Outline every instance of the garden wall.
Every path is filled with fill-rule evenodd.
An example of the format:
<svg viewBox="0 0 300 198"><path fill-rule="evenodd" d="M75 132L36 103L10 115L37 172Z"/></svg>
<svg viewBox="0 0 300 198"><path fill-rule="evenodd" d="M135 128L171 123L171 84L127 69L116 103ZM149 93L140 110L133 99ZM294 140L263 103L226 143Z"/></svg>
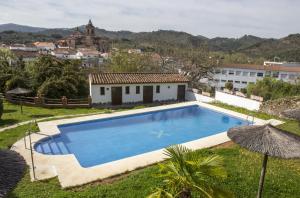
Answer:
<svg viewBox="0 0 300 198"><path fill-rule="evenodd" d="M196 101L205 102L207 103L215 101L215 99L211 97L206 96L196 93L192 91L187 91L186 94L186 100L189 101Z"/></svg>
<svg viewBox="0 0 300 198"><path fill-rule="evenodd" d="M253 110L258 111L260 107L261 103L261 102L238 96L222 92L218 91L216 91L215 94L215 100L220 102L235 106L245 108L249 110Z"/></svg>

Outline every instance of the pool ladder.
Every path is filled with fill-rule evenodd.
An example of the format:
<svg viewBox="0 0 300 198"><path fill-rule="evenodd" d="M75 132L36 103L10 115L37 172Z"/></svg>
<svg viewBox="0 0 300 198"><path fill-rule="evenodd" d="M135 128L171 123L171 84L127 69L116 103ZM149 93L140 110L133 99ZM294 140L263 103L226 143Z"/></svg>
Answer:
<svg viewBox="0 0 300 198"><path fill-rule="evenodd" d="M250 125L250 124L254 124L254 116L249 114L247 114L246 121L247 119L247 124ZM252 116L252 121L251 119Z"/></svg>

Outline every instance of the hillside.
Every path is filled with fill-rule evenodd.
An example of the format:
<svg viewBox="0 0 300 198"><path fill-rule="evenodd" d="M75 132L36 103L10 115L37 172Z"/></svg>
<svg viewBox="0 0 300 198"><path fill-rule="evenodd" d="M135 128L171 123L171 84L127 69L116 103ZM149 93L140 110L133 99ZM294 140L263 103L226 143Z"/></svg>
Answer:
<svg viewBox="0 0 300 198"><path fill-rule="evenodd" d="M45 28L35 27L23 25L20 25L12 23L7 23L9 24L1 24L0 27L0 32L6 31L10 31L10 30L18 32L32 32L30 33L39 32L47 29Z"/></svg>
<svg viewBox="0 0 300 198"><path fill-rule="evenodd" d="M272 58L276 56L284 60L291 61L300 61L300 34L292 34L288 36L280 39L267 39L257 43L253 45L243 49L241 49L238 51L252 56L261 56L269 58Z"/></svg>
<svg viewBox="0 0 300 198"><path fill-rule="evenodd" d="M120 46L131 47L156 48L159 46L160 49L173 47L180 48L188 48L192 47L197 48L206 45L212 51L216 51L224 53L240 53L253 58L273 59L275 55L279 57L283 60L294 61L300 61L300 34L293 34L280 39L268 39L257 37L249 34L239 38L226 38L218 37L210 39L200 35L196 36L188 33L169 30L161 30L149 32L142 32L136 33L128 31L109 31L104 29L96 28L96 35L112 39L117 44ZM65 28L48 29L14 24L4 24L0 26L0 42L5 43L27 43L37 41L54 41L65 37L71 34L76 29L74 28L69 29ZM85 26L83 25L78 28L83 31Z"/></svg>

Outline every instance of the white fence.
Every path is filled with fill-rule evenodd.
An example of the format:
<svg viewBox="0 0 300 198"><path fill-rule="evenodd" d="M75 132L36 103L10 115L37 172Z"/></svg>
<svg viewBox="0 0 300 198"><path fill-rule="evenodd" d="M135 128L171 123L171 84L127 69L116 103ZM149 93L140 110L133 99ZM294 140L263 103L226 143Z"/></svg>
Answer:
<svg viewBox="0 0 300 198"><path fill-rule="evenodd" d="M216 91L215 96L215 100L224 103L231 105L240 107L245 108L249 110L259 110L259 108L261 104L261 102L238 96L230 94L229 94L222 92Z"/></svg>
<svg viewBox="0 0 300 198"><path fill-rule="evenodd" d="M210 97L195 93L191 91L187 91L186 94L186 100L191 101L196 101L205 102L207 103L215 101L215 99Z"/></svg>

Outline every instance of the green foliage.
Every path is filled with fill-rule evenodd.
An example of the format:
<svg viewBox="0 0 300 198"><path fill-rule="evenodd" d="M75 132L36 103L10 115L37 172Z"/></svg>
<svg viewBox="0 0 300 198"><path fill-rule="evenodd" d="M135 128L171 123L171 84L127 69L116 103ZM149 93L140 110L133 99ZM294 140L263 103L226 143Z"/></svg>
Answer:
<svg viewBox="0 0 300 198"><path fill-rule="evenodd" d="M4 108L3 101L3 97L1 93L0 95L0 119L1 119L3 112Z"/></svg>
<svg viewBox="0 0 300 198"><path fill-rule="evenodd" d="M232 89L233 91L233 83L229 82L226 82L225 87L227 89L231 91Z"/></svg>
<svg viewBox="0 0 300 198"><path fill-rule="evenodd" d="M34 94L38 93L50 98L61 98L62 96L66 96L69 98L74 98L87 97L88 93L88 86L87 77L84 72L80 67L80 62L76 60L59 60L54 58L50 56L43 56L39 57L36 61L28 63L25 66L22 60L18 60L17 65L13 67L9 66L7 62L8 57L11 55L5 51L0 51L0 61L3 60L2 63L1 68L4 72L0 74L1 83L0 84L0 91L4 92L5 91L18 87L28 88L33 90Z"/></svg>
<svg viewBox="0 0 300 198"><path fill-rule="evenodd" d="M241 93L246 94L247 94L247 88L241 88L240 92L241 90Z"/></svg>
<svg viewBox="0 0 300 198"><path fill-rule="evenodd" d="M160 172L159 177L162 177L164 180L164 187L155 192L148 197L171 197L171 195L175 197L185 197L187 198L192 197L192 193L196 193L204 197L230 197L230 193L227 192L213 185L209 181L209 179L223 179L227 177L226 171L223 165L223 160L220 156L214 155L207 157L203 157L203 155L196 151L192 151L181 145L176 145L166 149L165 154L166 156L170 157L170 161L166 163L159 164Z"/></svg>
<svg viewBox="0 0 300 198"><path fill-rule="evenodd" d="M276 99L288 96L293 96L300 95L300 84L293 84L282 81L281 80L279 81L273 78L265 78L262 80L258 81L254 84L249 84L247 87L247 94L250 95L255 95L260 96L264 98L264 100Z"/></svg>
<svg viewBox="0 0 300 198"><path fill-rule="evenodd" d="M160 71L160 68L158 64L153 61L150 53L140 54L134 53L130 53L119 51L121 52L114 52L108 64L108 70L114 72L156 72Z"/></svg>
<svg viewBox="0 0 300 198"><path fill-rule="evenodd" d="M28 78L27 78L23 75L13 75L10 79L6 81L5 88L6 91L16 88L16 87L29 88L29 83Z"/></svg>

